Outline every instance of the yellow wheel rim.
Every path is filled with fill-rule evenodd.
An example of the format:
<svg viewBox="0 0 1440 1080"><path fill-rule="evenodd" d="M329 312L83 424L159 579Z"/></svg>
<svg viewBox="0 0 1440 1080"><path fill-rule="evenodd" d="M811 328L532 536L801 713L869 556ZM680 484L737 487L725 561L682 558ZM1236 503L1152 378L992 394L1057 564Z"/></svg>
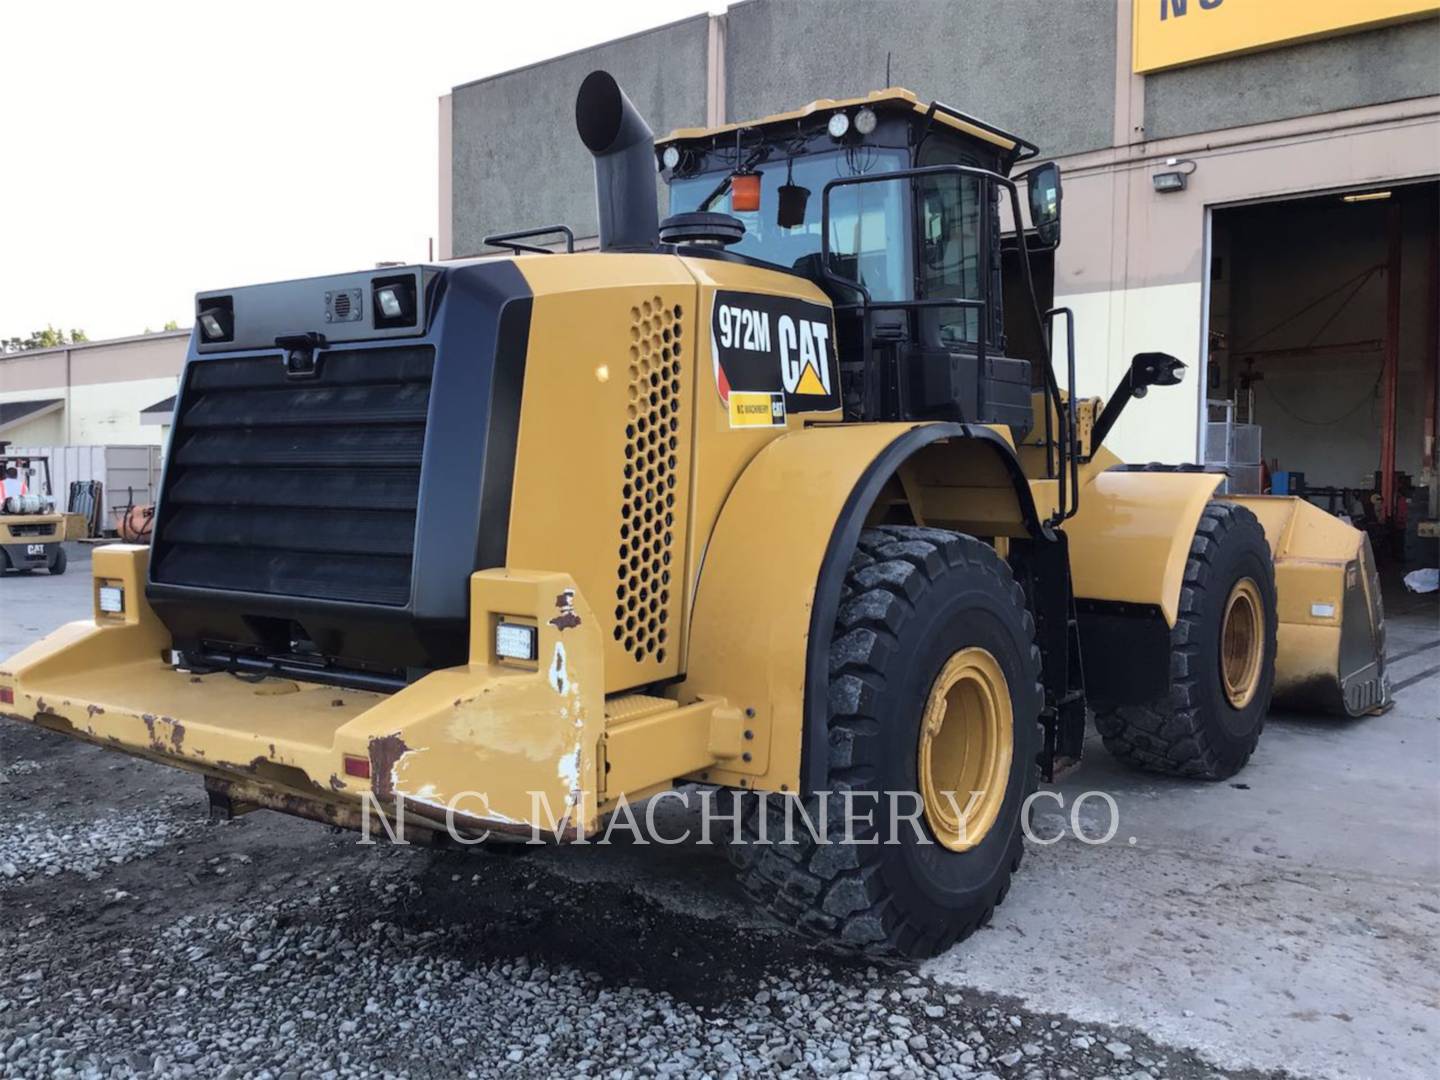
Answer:
<svg viewBox="0 0 1440 1080"><path fill-rule="evenodd" d="M1004 802L1013 754L1013 712L1007 681L995 657L983 648L969 647L953 654L936 677L925 705L920 728L918 776L926 821L939 843L953 851L966 851L980 843L995 823Z"/></svg>
<svg viewBox="0 0 1440 1080"><path fill-rule="evenodd" d="M1247 576L1235 583L1227 600L1221 627L1220 652L1221 673L1225 694L1231 706L1237 710L1245 708L1254 697L1259 684L1263 657L1263 603L1257 584Z"/></svg>

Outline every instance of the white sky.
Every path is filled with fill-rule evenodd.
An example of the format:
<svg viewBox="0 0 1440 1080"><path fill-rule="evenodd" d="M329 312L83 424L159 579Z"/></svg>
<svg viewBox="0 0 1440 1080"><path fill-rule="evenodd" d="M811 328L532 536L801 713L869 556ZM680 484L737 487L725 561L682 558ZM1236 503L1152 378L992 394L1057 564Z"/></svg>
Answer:
<svg viewBox="0 0 1440 1080"><path fill-rule="evenodd" d="M458 84L725 5L701 0L511 0L505 2L242 0L155 3L10 0L0 9L0 338L25 335L48 324L85 329L92 339L135 334L174 319L189 327L196 290L367 267L381 260L421 261L437 228L438 97ZM535 138L575 137L567 115Z"/></svg>

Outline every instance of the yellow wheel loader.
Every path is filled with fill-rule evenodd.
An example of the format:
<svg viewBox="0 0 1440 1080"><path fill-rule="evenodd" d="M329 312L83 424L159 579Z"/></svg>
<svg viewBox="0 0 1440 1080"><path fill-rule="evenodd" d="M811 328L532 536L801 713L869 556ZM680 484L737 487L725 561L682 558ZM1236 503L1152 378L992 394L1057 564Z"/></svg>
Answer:
<svg viewBox="0 0 1440 1080"><path fill-rule="evenodd" d="M1273 696L1356 716L1387 704L1381 608L1364 536L1299 500L1216 497L1222 476L1185 467L1126 467L1103 443L1129 401L1181 379L1172 356L1142 353L1108 402L1064 394L1049 348L1074 341L1068 312L1037 309L1027 253L1060 241L1061 176L1052 164L1027 171L1028 230L1016 180L1035 146L959 111L894 88L741 124L654 137L611 76L596 71L580 87L575 122L596 166L600 251L577 254L564 226L495 236L493 256L201 292L150 548L109 546L94 553L94 617L64 627L0 664L0 710L14 718L202 774L218 811L270 808L355 828L369 811L462 840L591 841L637 802L691 783L719 809L744 888L782 922L835 945L916 958L944 949L987 920L1020 862L1029 794L1082 749L1089 707L1110 750L1138 767L1210 780L1232 776L1252 754ZM658 220L656 174L669 186L670 217Z"/></svg>

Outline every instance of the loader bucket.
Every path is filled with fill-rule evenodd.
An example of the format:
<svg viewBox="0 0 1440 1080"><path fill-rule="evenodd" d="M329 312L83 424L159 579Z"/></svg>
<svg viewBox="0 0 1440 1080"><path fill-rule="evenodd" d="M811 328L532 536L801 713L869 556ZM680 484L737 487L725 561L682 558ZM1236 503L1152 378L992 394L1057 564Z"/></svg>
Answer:
<svg viewBox="0 0 1440 1080"><path fill-rule="evenodd" d="M1274 704L1282 708L1326 712L1352 717L1383 711L1392 703L1385 663L1385 624L1377 570L1367 535L1298 497L1230 496L1226 499L1245 506L1260 520L1274 555L1279 622Z"/></svg>

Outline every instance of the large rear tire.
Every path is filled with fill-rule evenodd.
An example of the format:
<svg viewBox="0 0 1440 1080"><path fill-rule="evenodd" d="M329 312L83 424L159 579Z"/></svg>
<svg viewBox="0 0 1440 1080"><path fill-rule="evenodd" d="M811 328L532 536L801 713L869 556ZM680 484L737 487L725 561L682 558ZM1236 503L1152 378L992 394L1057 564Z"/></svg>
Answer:
<svg viewBox="0 0 1440 1080"><path fill-rule="evenodd" d="M49 566L49 575L56 576L63 574L67 567L68 561L66 552L62 545L60 545L53 560Z"/></svg>
<svg viewBox="0 0 1440 1080"><path fill-rule="evenodd" d="M729 849L743 887L762 909L781 922L839 948L912 958L934 956L983 925L1006 894L1023 852L1022 818L1037 781L1041 662L1023 592L993 548L971 537L935 529L889 526L863 531L846 579L829 651L829 794L804 797L744 793L740 825ZM828 805L820 838L800 827L785 833L786 806L818 823L822 797ZM857 822L847 835L844 804L848 792L857 818L874 808L873 823Z"/></svg>
<svg viewBox="0 0 1440 1080"><path fill-rule="evenodd" d="M1176 623L1170 633L1170 677L1167 692L1147 703L1119 705L1101 700L1092 701L1096 725L1108 750L1125 763L1149 771L1217 781L1233 776L1246 764L1258 744L1273 689L1278 619L1273 561L1261 524L1246 507L1216 501L1207 506L1196 529L1185 571Z"/></svg>

